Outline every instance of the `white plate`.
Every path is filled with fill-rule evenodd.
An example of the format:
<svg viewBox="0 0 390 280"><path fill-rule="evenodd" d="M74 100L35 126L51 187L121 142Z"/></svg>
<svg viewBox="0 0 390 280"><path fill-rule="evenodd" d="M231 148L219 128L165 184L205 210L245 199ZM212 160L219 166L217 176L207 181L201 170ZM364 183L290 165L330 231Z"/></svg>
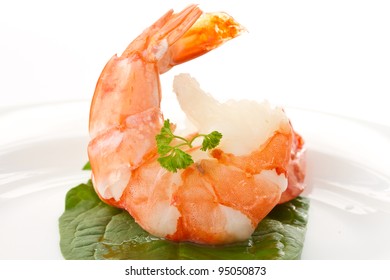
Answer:
<svg viewBox="0 0 390 280"><path fill-rule="evenodd" d="M387 240L390 233L390 128L378 125L305 110L287 109L287 113L297 131L303 135L308 147L308 171L307 179L308 187L304 194L311 199L308 227L302 259L390 259L390 244ZM0 259L62 259L59 247L58 218L63 212L65 195L68 190L78 184L88 180L90 173L80 170L87 160L86 148L88 140L87 129L89 102L68 102L51 104L20 107L0 110Z"/></svg>

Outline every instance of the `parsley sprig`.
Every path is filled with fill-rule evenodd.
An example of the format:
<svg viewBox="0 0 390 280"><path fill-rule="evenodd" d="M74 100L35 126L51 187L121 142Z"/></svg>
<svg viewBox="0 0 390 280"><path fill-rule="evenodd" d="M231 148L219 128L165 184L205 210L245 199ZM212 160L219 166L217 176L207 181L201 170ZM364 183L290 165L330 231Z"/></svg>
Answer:
<svg viewBox="0 0 390 280"><path fill-rule="evenodd" d="M222 137L221 133L217 131L214 131L208 134L198 134L191 139L187 139L183 137L173 134L171 128L171 124L169 120L165 120L162 128L161 129L160 134L156 135L157 149L159 155L158 161L162 167L172 172L177 172L178 169L184 169L194 163L192 156L182 150L181 147L187 146L192 149L194 140L200 137L204 137L200 150L205 151L215 148L219 144ZM176 145L172 146L170 145L174 139L179 140Z"/></svg>

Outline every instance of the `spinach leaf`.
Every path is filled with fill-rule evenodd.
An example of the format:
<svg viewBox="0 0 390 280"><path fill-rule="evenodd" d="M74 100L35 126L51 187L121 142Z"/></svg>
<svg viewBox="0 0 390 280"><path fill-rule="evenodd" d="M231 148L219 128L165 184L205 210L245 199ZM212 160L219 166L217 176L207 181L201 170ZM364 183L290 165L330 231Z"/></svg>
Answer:
<svg viewBox="0 0 390 280"><path fill-rule="evenodd" d="M89 161L83 166L82 170L91 170L91 166Z"/></svg>
<svg viewBox="0 0 390 280"><path fill-rule="evenodd" d="M306 229L309 200L303 197L299 197L291 201L275 207L267 217L263 219L251 237L246 241L228 245L208 246L185 242L174 242L155 237L143 230L126 211L112 207L101 201L94 191L91 181L70 190L66 197L65 211L59 220L60 238L60 245L62 253L65 259L194 259L299 259L302 251Z"/></svg>

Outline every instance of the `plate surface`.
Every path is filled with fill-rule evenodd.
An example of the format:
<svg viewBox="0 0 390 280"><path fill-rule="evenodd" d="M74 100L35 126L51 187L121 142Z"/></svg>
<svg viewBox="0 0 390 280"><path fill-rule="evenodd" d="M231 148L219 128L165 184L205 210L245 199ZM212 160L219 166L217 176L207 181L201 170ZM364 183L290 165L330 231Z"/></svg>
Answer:
<svg viewBox="0 0 390 280"><path fill-rule="evenodd" d="M308 152L307 188L304 193L311 201L309 221L302 259L390 259L390 244L387 240L390 233L390 170L385 167L390 167L390 128L379 125L312 111L289 108L286 111L295 128L306 140ZM88 124L89 101L46 104L11 108L0 110L0 129L3 133L0 142L0 259L62 259L59 244L58 219L63 211L66 192L71 188L89 179L90 173L80 170L87 160Z"/></svg>

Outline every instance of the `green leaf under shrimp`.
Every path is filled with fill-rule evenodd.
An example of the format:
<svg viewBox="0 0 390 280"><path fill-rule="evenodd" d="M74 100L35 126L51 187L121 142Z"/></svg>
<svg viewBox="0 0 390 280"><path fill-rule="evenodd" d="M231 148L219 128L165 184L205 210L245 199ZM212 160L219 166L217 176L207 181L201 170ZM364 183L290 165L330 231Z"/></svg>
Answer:
<svg viewBox="0 0 390 280"><path fill-rule="evenodd" d="M82 170L91 170L91 166L89 161L83 166Z"/></svg>
<svg viewBox="0 0 390 280"><path fill-rule="evenodd" d="M299 197L289 202L275 207L267 217L263 219L249 240L229 245L217 246L211 246L201 245L185 242L180 243L168 241L151 235L142 229L126 211L112 207L102 202L96 194L90 181L70 190L67 195L65 210L59 220L60 238L60 245L62 253L65 259L150 259L154 260L161 259L299 259L303 248L308 216L309 201L307 198Z"/></svg>

